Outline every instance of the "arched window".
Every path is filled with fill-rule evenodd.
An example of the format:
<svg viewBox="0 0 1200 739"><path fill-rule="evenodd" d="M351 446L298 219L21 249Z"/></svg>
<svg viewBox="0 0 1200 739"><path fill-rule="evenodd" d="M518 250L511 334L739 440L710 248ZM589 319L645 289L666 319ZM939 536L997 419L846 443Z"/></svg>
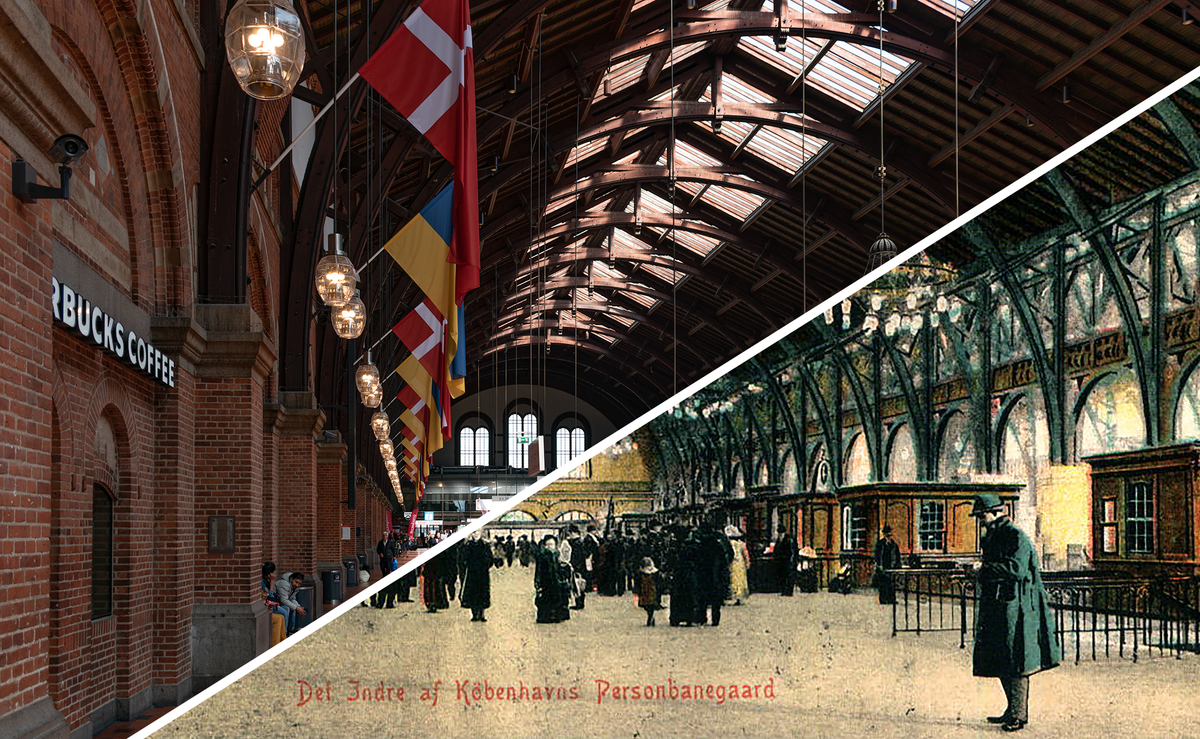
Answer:
<svg viewBox="0 0 1200 739"><path fill-rule="evenodd" d="M556 467L561 468L565 467L571 459L583 452L586 447L585 434L584 429L562 426L555 433ZM590 476L590 461L578 466L569 472L565 477L576 478L586 478Z"/></svg>
<svg viewBox="0 0 1200 739"><path fill-rule="evenodd" d="M487 428L481 426L472 428L465 426L459 430L458 444L459 452L459 466L486 466L490 464L490 435Z"/></svg>
<svg viewBox="0 0 1200 739"><path fill-rule="evenodd" d="M103 487L95 484L93 492L92 548L92 620L112 615L113 597L113 544L114 510L113 500Z"/></svg>
<svg viewBox="0 0 1200 739"><path fill-rule="evenodd" d="M537 437L537 416L532 413L524 414L514 413L508 417L507 424L508 458L508 466L514 468L528 468L528 445Z"/></svg>

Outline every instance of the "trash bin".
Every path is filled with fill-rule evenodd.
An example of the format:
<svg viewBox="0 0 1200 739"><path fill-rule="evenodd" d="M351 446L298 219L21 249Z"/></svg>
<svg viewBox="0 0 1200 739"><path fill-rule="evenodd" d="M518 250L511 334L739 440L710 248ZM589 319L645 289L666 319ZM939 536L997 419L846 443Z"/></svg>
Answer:
<svg viewBox="0 0 1200 739"><path fill-rule="evenodd" d="M324 601L333 605L339 604L343 600L341 573L335 570L330 571L325 571L321 573L324 592Z"/></svg>
<svg viewBox="0 0 1200 739"><path fill-rule="evenodd" d="M303 585L293 591L293 597L305 610L304 614L297 613L295 617L295 625L297 629L303 628L311 623L313 619L315 591L314 587L310 585Z"/></svg>
<svg viewBox="0 0 1200 739"><path fill-rule="evenodd" d="M359 583L358 580L358 562L356 558L349 557L342 560L345 573L343 582L346 589L357 587Z"/></svg>
<svg viewBox="0 0 1200 739"><path fill-rule="evenodd" d="M358 554L357 557L359 563L359 567L360 571L365 571L369 573L371 569L371 565L368 563L367 558L365 554Z"/></svg>

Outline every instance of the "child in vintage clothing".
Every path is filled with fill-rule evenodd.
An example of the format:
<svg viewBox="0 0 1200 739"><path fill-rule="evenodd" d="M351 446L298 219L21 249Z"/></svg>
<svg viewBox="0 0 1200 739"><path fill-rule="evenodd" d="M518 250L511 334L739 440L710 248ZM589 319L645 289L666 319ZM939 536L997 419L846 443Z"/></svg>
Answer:
<svg viewBox="0 0 1200 739"><path fill-rule="evenodd" d="M662 587L661 580L661 574L650 557L643 557L641 564L638 577L637 600L638 606L647 612L646 626L654 627L655 623L654 611L662 609L661 598Z"/></svg>

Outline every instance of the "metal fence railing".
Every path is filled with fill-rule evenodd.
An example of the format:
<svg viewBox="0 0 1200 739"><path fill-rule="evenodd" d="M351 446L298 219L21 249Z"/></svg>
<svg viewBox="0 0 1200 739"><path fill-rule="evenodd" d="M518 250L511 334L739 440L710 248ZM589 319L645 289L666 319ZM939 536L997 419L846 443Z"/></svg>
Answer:
<svg viewBox="0 0 1200 739"><path fill-rule="evenodd" d="M1064 660L1127 658L1137 661L1140 656L1157 654L1181 657L1186 652L1200 652L1200 577L1140 578L1124 574L1083 571L1044 573L1044 581L1055 619L1056 633ZM891 572L898 596L893 606L892 633L959 632L961 648L966 646L968 633L973 633L976 612L974 576L966 571L903 569Z"/></svg>

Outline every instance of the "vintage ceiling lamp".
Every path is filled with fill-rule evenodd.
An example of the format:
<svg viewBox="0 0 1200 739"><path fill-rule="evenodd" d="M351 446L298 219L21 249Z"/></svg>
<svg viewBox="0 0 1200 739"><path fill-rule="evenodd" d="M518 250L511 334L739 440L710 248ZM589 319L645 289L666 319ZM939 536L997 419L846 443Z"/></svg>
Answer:
<svg viewBox="0 0 1200 739"><path fill-rule="evenodd" d="M357 368L355 381L360 394L364 396L375 392L380 386L380 374L376 366L372 363L370 351L367 351L367 360Z"/></svg>
<svg viewBox="0 0 1200 739"><path fill-rule="evenodd" d="M332 319L335 331L340 338L351 339L359 337L365 328L366 314L365 307L359 295L359 291L355 290L351 298L344 305L334 308Z"/></svg>
<svg viewBox="0 0 1200 739"><path fill-rule="evenodd" d="M249 96L262 100L272 100L288 97L299 80L305 57L302 26L298 14L289 0L240 0L227 15L225 42L228 61L239 84Z"/></svg>
<svg viewBox="0 0 1200 739"><path fill-rule="evenodd" d="M390 458L394 456L394 448L390 440L383 440L379 445L381 456L385 458Z"/></svg>
<svg viewBox="0 0 1200 739"><path fill-rule="evenodd" d="M380 410L374 413L371 418L371 424L372 430L377 439L381 442L390 439L390 422L387 415L384 411Z"/></svg>
<svg viewBox="0 0 1200 739"><path fill-rule="evenodd" d="M332 246L334 252L321 259L317 266L315 280L318 293L325 304L330 307L339 307L345 305L355 293L358 279L357 271L345 254L342 247L342 235L332 234L328 237L326 251Z"/></svg>

